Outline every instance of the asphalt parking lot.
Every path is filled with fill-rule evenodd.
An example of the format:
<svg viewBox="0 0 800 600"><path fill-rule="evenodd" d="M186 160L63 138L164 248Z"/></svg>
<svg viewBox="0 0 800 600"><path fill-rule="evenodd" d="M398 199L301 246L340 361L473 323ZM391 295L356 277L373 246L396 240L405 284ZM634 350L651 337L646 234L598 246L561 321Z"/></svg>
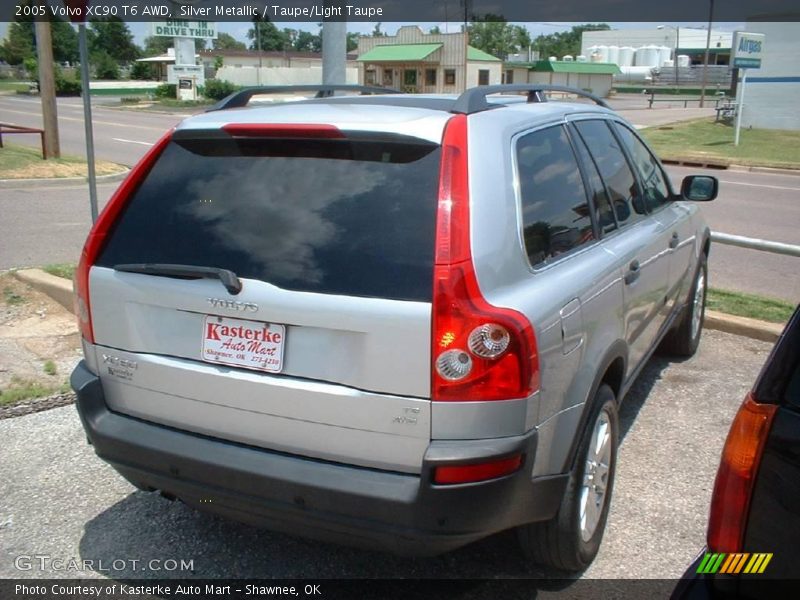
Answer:
<svg viewBox="0 0 800 600"><path fill-rule="evenodd" d="M554 577L558 574L526 566L518 552L513 534L504 533L436 558L412 559L318 543L257 529L205 515L152 494L136 491L98 459L87 445L74 407L69 406L0 422L0 578L111 577L115 579L171 577L227 578L445 578L449 579ZM771 349L769 344L714 331L705 331L698 355L689 361L671 362L659 357L652 359L630 393L622 410L622 439L616 485L608 528L599 556L583 578L677 578L703 545L709 498L721 447L733 415ZM52 560L102 560L105 567L120 566L103 572L54 571L51 562L19 559L41 554ZM146 570L141 566L155 560L166 566L169 561L192 561L191 571Z"/></svg>

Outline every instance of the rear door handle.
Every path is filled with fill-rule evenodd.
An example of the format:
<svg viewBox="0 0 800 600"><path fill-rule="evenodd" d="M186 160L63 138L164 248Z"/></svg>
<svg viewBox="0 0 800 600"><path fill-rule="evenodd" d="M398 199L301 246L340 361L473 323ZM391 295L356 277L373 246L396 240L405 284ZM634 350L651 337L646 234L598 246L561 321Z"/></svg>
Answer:
<svg viewBox="0 0 800 600"><path fill-rule="evenodd" d="M669 243L669 247L670 249L674 249L678 246L679 242L679 237L677 232L674 232Z"/></svg>
<svg viewBox="0 0 800 600"><path fill-rule="evenodd" d="M629 267L629 271L624 275L624 281L626 285L630 285L638 279L640 275L640 264L638 260L635 260L630 263Z"/></svg>

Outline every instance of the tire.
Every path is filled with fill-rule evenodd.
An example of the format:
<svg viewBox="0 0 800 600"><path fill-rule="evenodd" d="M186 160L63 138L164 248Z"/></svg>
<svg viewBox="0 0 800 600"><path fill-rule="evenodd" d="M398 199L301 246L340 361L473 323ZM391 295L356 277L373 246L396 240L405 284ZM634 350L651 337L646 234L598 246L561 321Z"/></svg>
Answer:
<svg viewBox="0 0 800 600"><path fill-rule="evenodd" d="M601 384L593 399L590 417L579 446L578 453L566 490L557 514L549 521L522 526L517 530L519 541L526 558L537 564L549 566L563 571L576 572L585 570L595 558L601 543L607 519L615 474L619 428L616 398L609 385ZM599 452L591 448L598 445L598 436L606 441ZM597 495L594 486L602 485L604 489L602 496ZM597 469L597 463L604 464L605 468ZM599 504L591 501L599 499Z"/></svg>
<svg viewBox="0 0 800 600"><path fill-rule="evenodd" d="M660 346L660 350L666 354L679 357L691 357L696 353L702 333L704 318L707 288L707 256L702 255L696 271L692 287L689 296L689 300L677 325L666 334Z"/></svg>

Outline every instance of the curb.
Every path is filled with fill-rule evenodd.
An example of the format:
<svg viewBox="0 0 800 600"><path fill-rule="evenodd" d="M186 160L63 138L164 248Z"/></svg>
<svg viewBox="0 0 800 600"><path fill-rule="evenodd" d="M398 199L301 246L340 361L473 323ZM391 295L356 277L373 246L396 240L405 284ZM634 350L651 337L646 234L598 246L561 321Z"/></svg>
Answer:
<svg viewBox="0 0 800 600"><path fill-rule="evenodd" d="M35 289L47 295L71 313L74 312L74 308L72 282L64 278L55 276L38 269L26 269L14 271L14 276L19 280L29 285Z"/></svg>
<svg viewBox="0 0 800 600"><path fill-rule="evenodd" d="M67 178L18 179L0 179L0 189L10 189L40 187L65 187L88 184L88 177L69 177ZM127 169L120 173L96 177L96 182L99 184L114 183L122 181L129 173L131 169Z"/></svg>
<svg viewBox="0 0 800 600"><path fill-rule="evenodd" d="M749 172L766 174L785 175L800 176L800 169L785 168L761 166L753 166L730 164L722 162L708 161L702 159L694 160L662 159L662 163L666 165L682 166L687 167L712 169L717 170L727 170L741 172Z"/></svg>
<svg viewBox="0 0 800 600"><path fill-rule="evenodd" d="M773 343L778 339L785 326L781 324L771 323L749 318L730 315L706 309L704 323L706 328ZM13 272L15 277L41 292L49 296L69 311L74 312L73 299L72 281L51 275L39 269L26 269Z"/></svg>
<svg viewBox="0 0 800 600"><path fill-rule="evenodd" d="M783 324L771 323L749 318L736 316L709 310L705 310L704 326L707 328L767 342L774 343L779 337L784 328Z"/></svg>

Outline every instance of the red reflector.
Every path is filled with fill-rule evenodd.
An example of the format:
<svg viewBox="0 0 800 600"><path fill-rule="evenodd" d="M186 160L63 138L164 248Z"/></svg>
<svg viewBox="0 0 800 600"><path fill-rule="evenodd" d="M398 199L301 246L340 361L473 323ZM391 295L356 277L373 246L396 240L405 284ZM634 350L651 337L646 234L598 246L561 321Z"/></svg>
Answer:
<svg viewBox="0 0 800 600"><path fill-rule="evenodd" d="M304 138L344 139L344 135L337 127L325 124L286 124L264 123L230 123L221 128L232 136L245 137Z"/></svg>
<svg viewBox="0 0 800 600"><path fill-rule="evenodd" d="M522 455L517 455L512 457L495 461L475 464L435 467L434 472L434 484L456 484L483 481L500 477L517 471L522 463Z"/></svg>
<svg viewBox="0 0 800 600"><path fill-rule="evenodd" d="M750 500L765 442L771 427L772 420L778 405L758 404L752 393L747 395L733 421L724 446L712 496L707 539L709 549L714 552L735 553L741 550L749 509Z"/></svg>

